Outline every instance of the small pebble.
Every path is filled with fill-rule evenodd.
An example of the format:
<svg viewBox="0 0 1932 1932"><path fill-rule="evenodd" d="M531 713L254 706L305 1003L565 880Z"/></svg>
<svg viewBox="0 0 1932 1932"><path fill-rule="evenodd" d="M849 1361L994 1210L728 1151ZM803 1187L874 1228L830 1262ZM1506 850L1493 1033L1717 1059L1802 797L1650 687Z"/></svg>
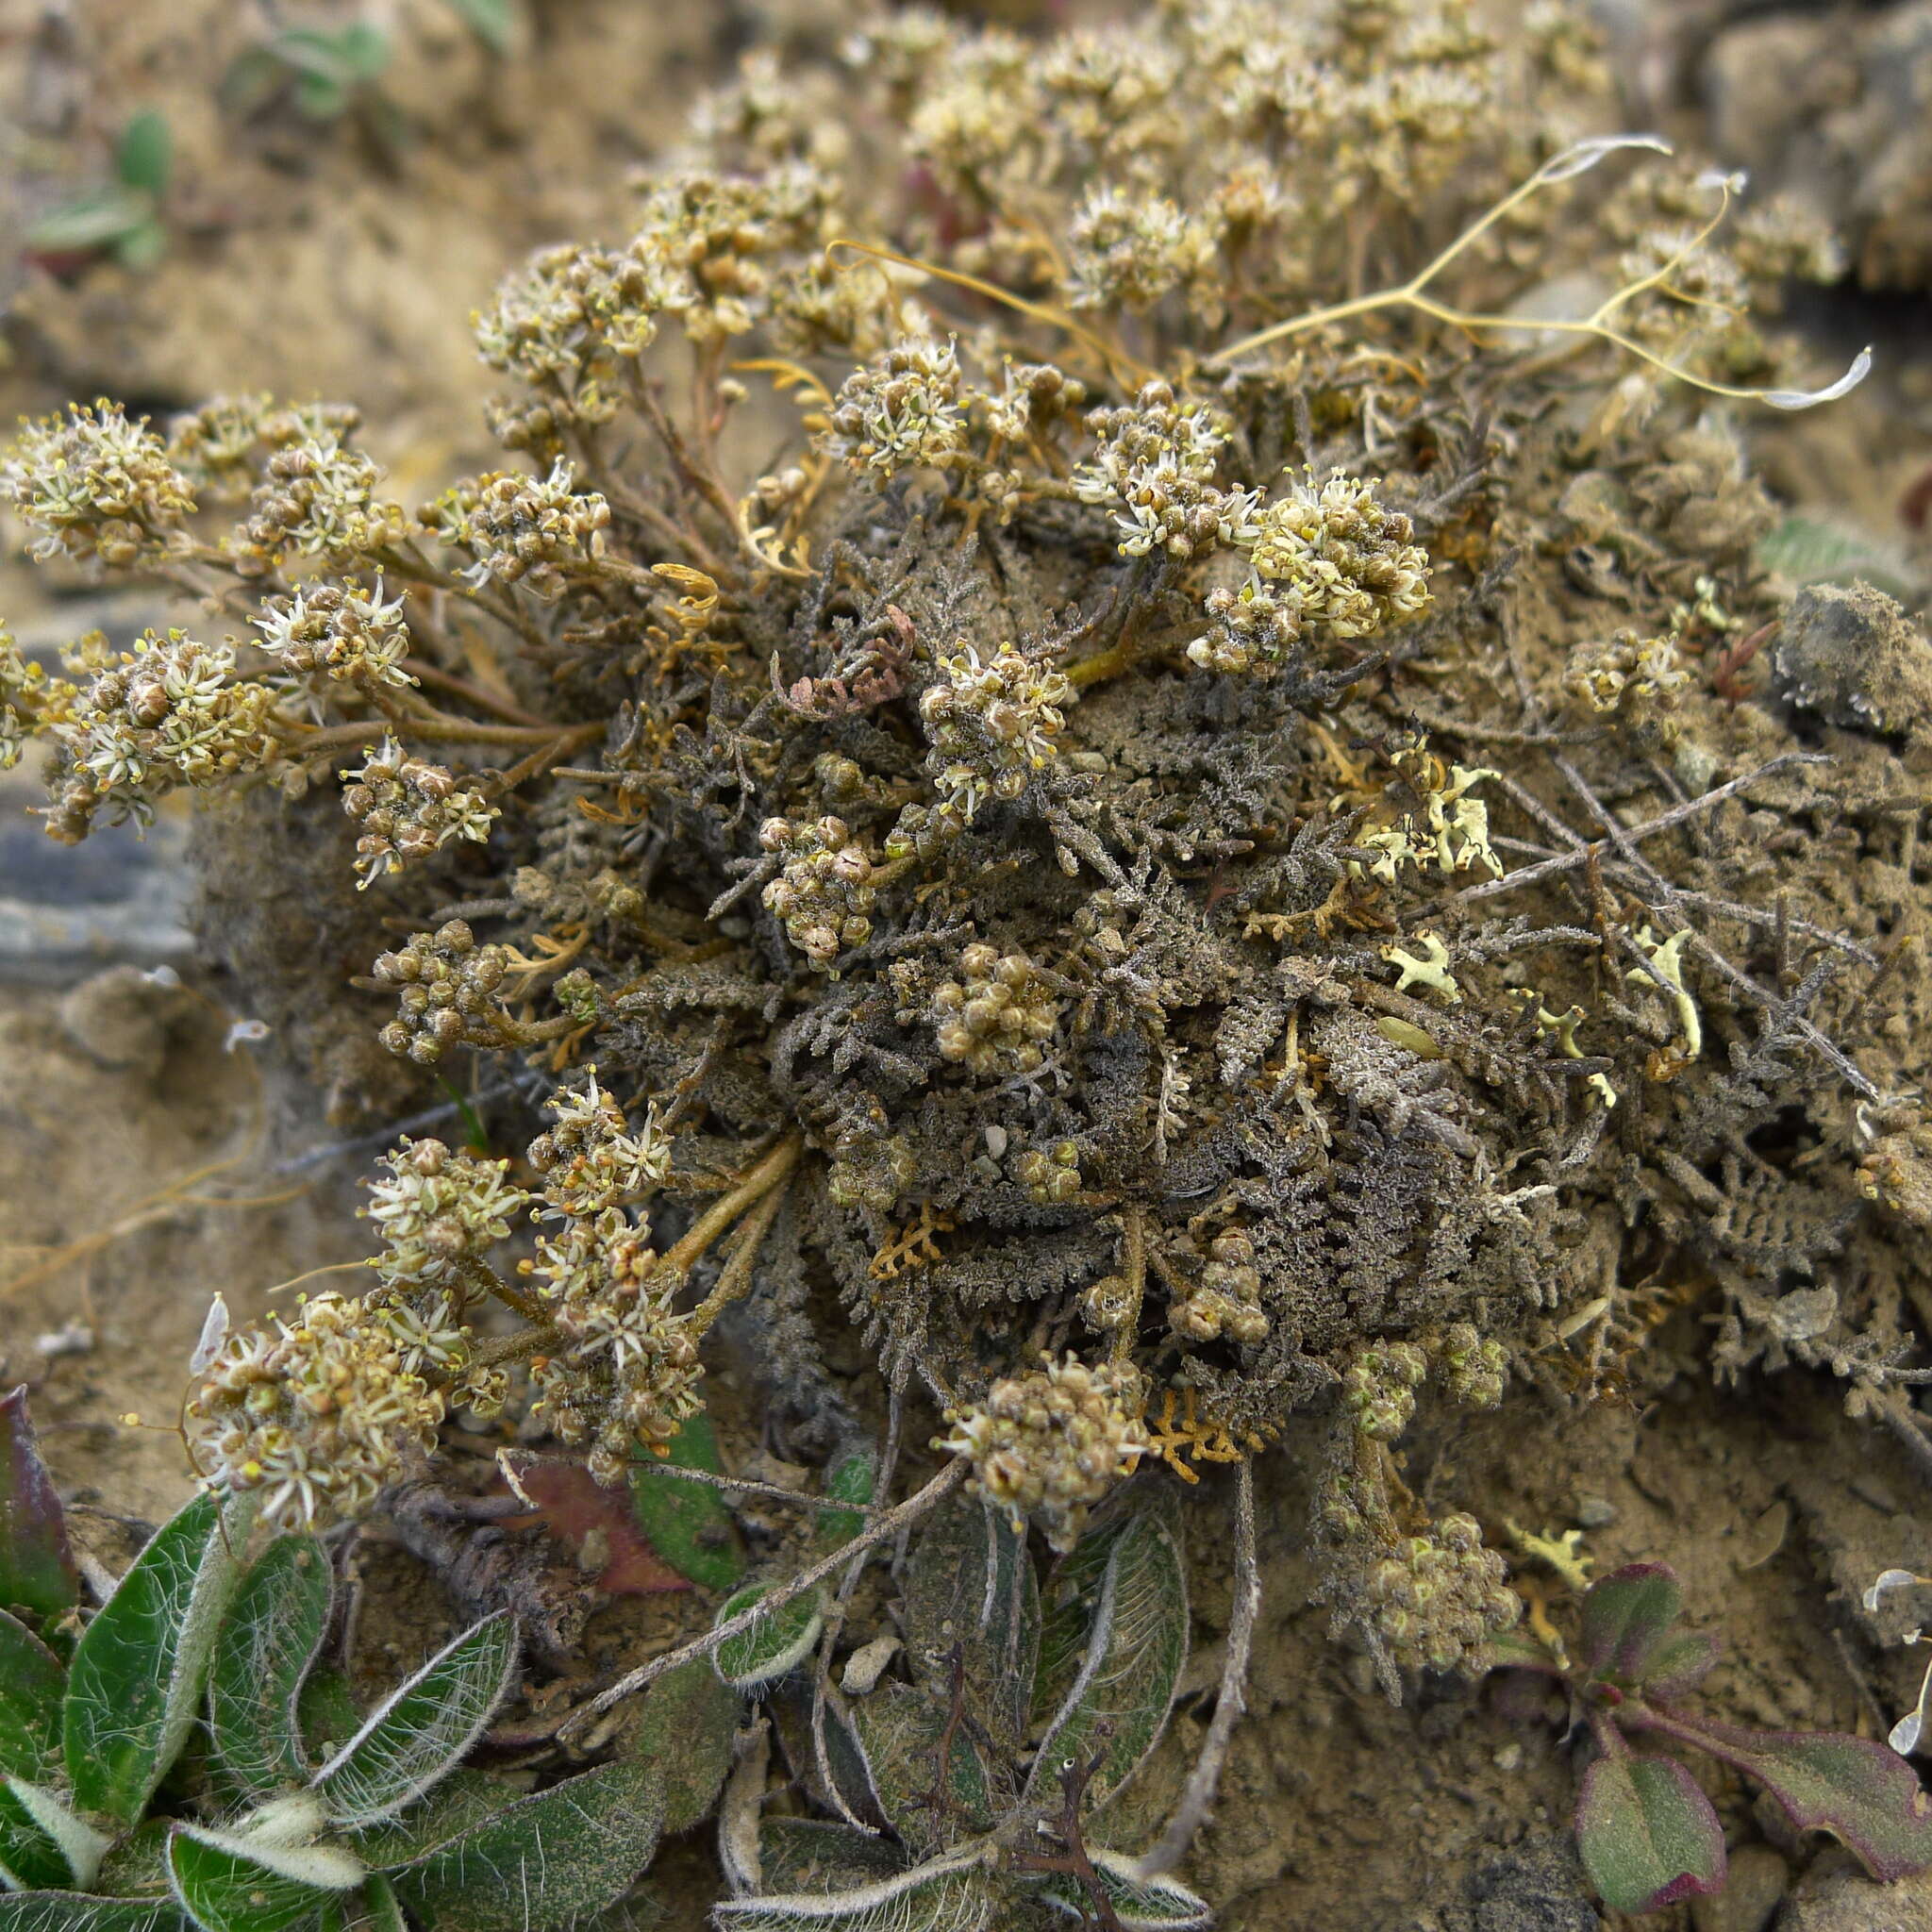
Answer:
<svg viewBox="0 0 1932 1932"><path fill-rule="evenodd" d="M1497 1769L1507 1774L1512 1774L1519 1770L1524 1762L1524 1753L1521 1743L1513 1740L1495 1752L1492 1761Z"/></svg>
<svg viewBox="0 0 1932 1932"><path fill-rule="evenodd" d="M1618 1512L1614 1505L1604 1498L1596 1496L1586 1496L1579 1499L1576 1511L1578 1524L1586 1530L1596 1530L1609 1526L1616 1521Z"/></svg>

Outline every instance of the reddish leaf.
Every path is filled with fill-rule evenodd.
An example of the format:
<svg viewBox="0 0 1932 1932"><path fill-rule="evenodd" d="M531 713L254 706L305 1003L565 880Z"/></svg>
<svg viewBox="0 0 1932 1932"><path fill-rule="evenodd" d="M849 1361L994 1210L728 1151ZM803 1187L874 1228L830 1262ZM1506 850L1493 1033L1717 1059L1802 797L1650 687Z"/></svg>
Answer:
<svg viewBox="0 0 1932 1932"><path fill-rule="evenodd" d="M1591 1883L1607 1906L1624 1912L1646 1912L1687 1897L1722 1890L1727 1872L1723 1830L1715 1812L1689 1772L1673 1758L1637 1756L1626 1751L1595 1759L1586 1774L1576 1813L1576 1838L1580 1857Z"/></svg>
<svg viewBox="0 0 1932 1932"><path fill-rule="evenodd" d="M1759 1732L1736 1726L1672 1718L1669 1732L1739 1768L1764 1785L1799 1829L1822 1829L1840 1839L1878 1880L1889 1881L1932 1866L1932 1801L1909 1763L1881 1743L1834 1732Z"/></svg>
<svg viewBox="0 0 1932 1932"><path fill-rule="evenodd" d="M0 1399L0 1606L23 1607L40 1618L58 1616L75 1605L78 1597L78 1579L68 1541L62 1512L52 1480L39 1455L25 1403L26 1390L24 1384Z"/></svg>
<svg viewBox="0 0 1932 1932"><path fill-rule="evenodd" d="M1641 1682L1646 1669L1682 1609L1682 1591L1673 1570L1659 1562L1628 1565L1591 1585L1583 1603L1582 1653L1591 1676L1617 1678L1626 1683Z"/></svg>
<svg viewBox="0 0 1932 1932"><path fill-rule="evenodd" d="M559 1460L540 1460L518 1466L517 1485L534 1505L546 1531L566 1544L583 1568L603 1556L603 1567L594 1579L597 1588L611 1594L641 1594L687 1589L687 1582L658 1557L636 1526L627 1489L606 1489L596 1483L582 1465Z"/></svg>

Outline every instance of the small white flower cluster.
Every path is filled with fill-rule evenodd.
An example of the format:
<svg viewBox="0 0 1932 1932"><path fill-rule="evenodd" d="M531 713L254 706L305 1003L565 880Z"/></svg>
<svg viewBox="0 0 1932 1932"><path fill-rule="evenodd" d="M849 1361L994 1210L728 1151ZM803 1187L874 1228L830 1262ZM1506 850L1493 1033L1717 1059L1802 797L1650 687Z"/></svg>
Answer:
<svg viewBox="0 0 1932 1932"><path fill-rule="evenodd" d="M478 587L491 582L521 584L543 601L556 601L567 591L570 574L592 565L602 553L602 535L611 519L608 504L599 492L575 492L573 465L559 458L542 480L522 473L495 473L458 485L423 514L425 525L449 545L468 552L475 560L462 575Z"/></svg>
<svg viewBox="0 0 1932 1932"><path fill-rule="evenodd" d="M761 824L758 842L767 853L783 854L783 869L762 889L762 904L785 924L788 937L816 968L827 969L842 951L864 943L873 930L869 915L875 896L871 881L875 862L842 818L828 816L808 823L775 817Z"/></svg>
<svg viewBox="0 0 1932 1932"><path fill-rule="evenodd" d="M262 649L275 658L280 667L318 695L325 682L344 683L359 691L412 686L416 680L401 666L410 650L410 636L402 616L403 597L385 602L379 575L372 592L354 581L302 586L289 595L269 598L255 622Z"/></svg>
<svg viewBox="0 0 1932 1932"><path fill-rule="evenodd" d="M595 1215L663 1185L671 1172L671 1146L653 1107L637 1133L630 1133L625 1112L597 1083L595 1067L591 1067L583 1091L560 1091L549 1102L554 1124L529 1144L528 1159L544 1180L543 1197L550 1209L545 1218Z"/></svg>
<svg viewBox="0 0 1932 1932"><path fill-rule="evenodd" d="M448 769L410 756L392 735L370 754L360 770L342 770L344 811L362 827L357 844L359 891L458 839L485 842L500 811L480 791L460 788Z"/></svg>
<svg viewBox="0 0 1932 1932"><path fill-rule="evenodd" d="M1216 266L1216 237L1207 225L1190 220L1171 199L1141 192L1126 192L1108 182L1092 188L1068 222L1069 305L1076 309L1118 307L1144 311L1174 291L1209 280Z"/></svg>
<svg viewBox="0 0 1932 1932"><path fill-rule="evenodd" d="M0 502L9 503L38 534L32 553L42 558L64 555L92 569L127 569L156 552L196 507L191 484L171 462L165 445L148 427L104 399L91 406L71 405L65 413L25 423L7 460L0 464Z"/></svg>
<svg viewBox="0 0 1932 1932"><path fill-rule="evenodd" d="M41 720L63 755L47 829L69 842L85 836L98 811L147 824L159 796L182 783L205 789L268 766L280 744L272 728L273 693L263 684L234 678L235 654L231 646L204 644L175 628L162 638L150 630L138 640L131 654L120 654L62 705L42 708Z"/></svg>
<svg viewBox="0 0 1932 1932"><path fill-rule="evenodd" d="M1086 420L1098 443L1093 457L1074 470L1073 483L1080 501L1112 509L1121 536L1120 554L1141 557L1158 549L1183 561L1218 546L1251 541L1259 491L1222 490L1212 481L1226 440L1197 404L1177 408L1171 385L1158 380L1143 385L1132 405L1092 411Z"/></svg>
<svg viewBox="0 0 1932 1932"><path fill-rule="evenodd" d="M508 1180L509 1161L484 1159L433 1139L404 1140L381 1159L384 1175L369 1183L370 1206L363 1211L385 1241L384 1252L371 1262L387 1287L403 1290L460 1283L466 1265L481 1262L493 1246L508 1237L511 1220L530 1205L531 1197Z"/></svg>
<svg viewBox="0 0 1932 1932"><path fill-rule="evenodd" d="M1132 1366L1089 1368L1070 1355L1063 1363L1046 1356L1043 1370L995 1382L981 1403L945 1412L950 1431L933 1446L973 1460L973 1488L1006 1513L1017 1532L1037 1518L1052 1548L1062 1553L1073 1549L1091 1507L1134 1470L1152 1445L1140 1413L1144 1402L1143 1376Z"/></svg>
<svg viewBox="0 0 1932 1932"><path fill-rule="evenodd" d="M1057 757L1057 740L1064 725L1064 709L1076 695L1069 678L1045 656L1024 652L1008 640L986 660L970 642L936 661L937 679L921 694L920 714L931 749L927 764L947 798L970 822L988 794L1006 801L1017 800Z"/></svg>
<svg viewBox="0 0 1932 1932"><path fill-rule="evenodd" d="M1280 667L1307 634L1344 639L1368 636L1417 615L1429 603L1427 552L1413 542L1411 520L1378 502L1372 483L1336 470L1318 490L1309 472L1292 481L1287 494L1260 510L1238 540L1249 547L1252 574L1240 590L1217 589L1206 602L1218 629L1190 643L1188 657L1202 668L1233 673Z"/></svg>
<svg viewBox="0 0 1932 1932"><path fill-rule="evenodd" d="M1587 640L1573 649L1562 676L1563 689L1601 715L1625 708L1636 717L1652 703L1691 681L1674 634L1643 639L1631 629L1620 628L1607 640Z"/></svg>
<svg viewBox="0 0 1932 1932"><path fill-rule="evenodd" d="M382 472L368 456L331 433L321 433L275 451L266 461L264 479L254 492L251 516L242 527L243 548L233 555L234 567L247 575L264 575L291 552L341 564L369 558L406 541L412 530L403 508L375 494Z"/></svg>
<svg viewBox="0 0 1932 1932"><path fill-rule="evenodd" d="M855 470L888 476L908 468L943 466L966 448L967 433L960 372L954 341L909 335L899 340L844 379L829 413L828 451Z"/></svg>

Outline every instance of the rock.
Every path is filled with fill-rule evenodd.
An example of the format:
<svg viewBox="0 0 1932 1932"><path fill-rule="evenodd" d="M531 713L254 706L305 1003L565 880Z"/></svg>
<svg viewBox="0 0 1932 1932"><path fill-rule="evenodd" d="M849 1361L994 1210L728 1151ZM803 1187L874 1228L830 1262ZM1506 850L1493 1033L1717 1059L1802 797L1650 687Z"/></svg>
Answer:
<svg viewBox="0 0 1932 1932"><path fill-rule="evenodd" d="M1778 1922L1777 1932L1924 1932L1932 1923L1932 1872L1888 1884L1876 1883L1853 1865L1829 1858L1813 1869L1793 1891Z"/></svg>
<svg viewBox="0 0 1932 1932"><path fill-rule="evenodd" d="M1902 734L1932 719L1932 644L1894 600L1865 583L1845 587L1822 583L1798 591L1787 611L1773 658L1779 684L1788 698L1837 724L1869 732Z"/></svg>
<svg viewBox="0 0 1932 1932"><path fill-rule="evenodd" d="M1690 1916L1695 1932L1763 1932L1789 1888L1790 1871L1783 1857L1768 1844L1747 1844L1729 1856L1727 1882L1721 1893L1692 1898Z"/></svg>
<svg viewBox="0 0 1932 1932"><path fill-rule="evenodd" d="M1484 1864L1465 1884L1463 1905L1441 1913L1443 1924L1458 1932L1599 1932L1602 1922L1591 1901L1574 1844L1567 1833L1541 1840L1530 1839Z"/></svg>

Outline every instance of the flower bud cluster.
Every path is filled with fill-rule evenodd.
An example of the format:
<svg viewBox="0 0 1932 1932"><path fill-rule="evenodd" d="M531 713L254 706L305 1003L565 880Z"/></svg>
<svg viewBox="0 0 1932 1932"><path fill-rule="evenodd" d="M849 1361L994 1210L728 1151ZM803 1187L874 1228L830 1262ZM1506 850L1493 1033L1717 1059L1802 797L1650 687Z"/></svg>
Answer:
<svg viewBox="0 0 1932 1932"><path fill-rule="evenodd" d="M1356 1353L1341 1379L1341 1401L1359 1433L1373 1441L1389 1441L1400 1437L1412 1420L1416 1406L1416 1391L1426 1378L1427 1361L1424 1351L1412 1342L1370 1342Z"/></svg>
<svg viewBox="0 0 1932 1932"><path fill-rule="evenodd" d="M1492 1665L1491 1639L1519 1621L1523 1601L1507 1587L1504 1557L1482 1544L1480 1525L1467 1514L1456 1513L1432 1525L1425 1534L1404 1539L1393 1553L1372 1564L1367 1578L1372 1624L1398 1671L1457 1670L1477 1678Z"/></svg>
<svg viewBox="0 0 1932 1932"><path fill-rule="evenodd" d="M491 1248L509 1235L511 1219L530 1205L531 1196L508 1181L508 1160L488 1160L465 1151L453 1151L440 1140L404 1140L381 1158L382 1174L368 1184L370 1205L361 1212L375 1224L385 1243L384 1252L371 1261L387 1288L408 1291L460 1283L467 1266L481 1262Z"/></svg>
<svg viewBox="0 0 1932 1932"><path fill-rule="evenodd" d="M318 401L297 406L276 407L266 393L239 397L218 397L170 421L167 453L201 502L235 502L249 496L270 454L312 440L348 441L361 425L360 412L352 405Z"/></svg>
<svg viewBox="0 0 1932 1932"><path fill-rule="evenodd" d="M641 242L688 282L691 296L678 305L685 332L694 342L708 342L749 330L768 308L772 258L785 252L811 249L825 239L823 227L833 185L824 172L806 163L789 162L769 170L758 178L693 172L660 184L647 200Z"/></svg>
<svg viewBox="0 0 1932 1932"><path fill-rule="evenodd" d="M25 423L0 471L0 494L38 534L32 553L42 558L65 556L93 570L126 569L156 554L196 506L189 480L175 467L161 440L142 421L132 420L119 408L104 400L92 405L70 405L65 412Z"/></svg>
<svg viewBox="0 0 1932 1932"><path fill-rule="evenodd" d="M1145 1392L1141 1374L1131 1367L1088 1367L1070 1355L1063 1363L1045 1357L1043 1370L995 1382L980 1404L945 1412L951 1430L933 1446L972 1459L974 1488L1005 1512L1017 1532L1035 1519L1055 1550L1063 1553L1074 1547L1091 1507L1102 1500L1117 1481L1132 1474L1152 1444L1141 1417Z"/></svg>
<svg viewBox="0 0 1932 1932"><path fill-rule="evenodd" d="M547 1314L568 1349L531 1361L532 1377L540 1392L538 1407L559 1440L573 1446L591 1445L589 1466L595 1480L611 1486L623 1480L638 1442L661 1455L681 1425L703 1406L695 1391L703 1374L696 1340L672 1306L682 1278L663 1273L645 1227L632 1224L622 1208L609 1208L592 1217L568 1219L559 1234L540 1238L534 1261L526 1265Z"/></svg>
<svg viewBox="0 0 1932 1932"><path fill-rule="evenodd" d="M1075 1142L1064 1139L1048 1147L1024 1150L1014 1158L1010 1170L1013 1179L1024 1188L1037 1206L1064 1206L1081 1194L1084 1183L1079 1168L1079 1150Z"/></svg>
<svg viewBox="0 0 1932 1932"><path fill-rule="evenodd" d="M412 532L408 517L399 505L375 495L382 473L366 454L349 447L337 434L321 433L275 451L267 459L263 480L252 496L252 514L241 527L242 549L233 558L234 566L245 575L266 575L291 552L318 557L338 564L376 556L404 542Z"/></svg>
<svg viewBox="0 0 1932 1932"><path fill-rule="evenodd" d="M362 827L357 845L359 891L459 838L484 843L500 810L479 791L459 788L450 770L409 755L392 735L369 756L360 770L342 770L344 811Z"/></svg>
<svg viewBox="0 0 1932 1932"><path fill-rule="evenodd" d="M1641 640L1634 630L1620 628L1607 641L1591 640L1577 645L1571 653L1562 676L1563 689L1596 713L1610 713L1623 708L1629 717L1642 714L1656 702L1690 681L1674 634Z"/></svg>
<svg viewBox="0 0 1932 1932"><path fill-rule="evenodd" d="M961 374L952 338L942 343L928 336L903 337L846 377L830 410L826 449L856 471L889 476L908 468L943 466L966 447L966 418L961 403Z"/></svg>
<svg viewBox="0 0 1932 1932"><path fill-rule="evenodd" d="M1216 1236L1209 1247L1209 1258L1191 1292L1171 1302L1168 1320L1177 1334L1191 1341L1211 1341L1224 1335L1240 1344L1253 1346L1265 1341L1270 1331L1270 1320L1261 1306L1261 1282L1252 1241L1237 1229L1228 1229Z"/></svg>
<svg viewBox="0 0 1932 1932"><path fill-rule="evenodd" d="M1005 365L1000 393L986 398L986 423L993 437L1007 443L1026 443L1065 421L1084 406L1088 393L1086 385L1050 363L1014 363L1009 360Z"/></svg>
<svg viewBox="0 0 1932 1932"><path fill-rule="evenodd" d="M1432 1348L1450 1397L1464 1406L1483 1409L1494 1408L1501 1401L1508 1374L1507 1351L1499 1341L1482 1338L1473 1323L1451 1324Z"/></svg>
<svg viewBox="0 0 1932 1932"><path fill-rule="evenodd" d="M546 1218L597 1214L664 1184L671 1172L671 1146L653 1108L637 1134L630 1134L625 1110L598 1085L593 1066L582 1092L561 1091L551 1099L552 1125L528 1145L528 1159L544 1181L543 1197L550 1210Z"/></svg>
<svg viewBox="0 0 1932 1932"><path fill-rule="evenodd" d="M875 897L871 882L874 862L843 819L829 815L808 823L774 816L760 826L759 843L766 852L784 855L781 872L763 888L762 904L784 924L789 939L818 969L826 970L841 952L864 942L872 933L871 910Z"/></svg>
<svg viewBox="0 0 1932 1932"><path fill-rule="evenodd" d="M1071 281L1068 298L1071 308L1146 309L1175 290L1208 281L1215 266L1215 239L1208 225L1190 221L1173 201L1148 193L1124 191L1109 182L1094 186L1070 217L1067 237Z"/></svg>
<svg viewBox="0 0 1932 1932"><path fill-rule="evenodd" d="M473 318L473 331L485 365L547 389L566 391L576 419L594 423L615 412L615 399L598 393L617 364L635 361L655 339L658 314L689 305L691 286L669 261L655 236L640 236L621 252L565 244L543 249L500 284L490 305Z"/></svg>
<svg viewBox="0 0 1932 1932"><path fill-rule="evenodd" d="M1412 541L1413 523L1377 501L1373 484L1337 470L1317 491L1311 471L1291 483L1289 493L1259 511L1239 540L1248 544L1253 571L1241 590L1217 589L1206 603L1219 628L1189 645L1189 657L1204 668L1232 673L1279 667L1304 636L1315 632L1341 639L1369 636L1418 614L1429 603L1427 552Z"/></svg>
<svg viewBox="0 0 1932 1932"><path fill-rule="evenodd" d="M1050 660L1003 641L989 660L969 643L936 662L937 678L920 697L920 715L931 750L927 764L947 797L971 822L987 794L1010 802L1022 796L1030 783L1055 760L1066 706L1074 700L1074 686Z"/></svg>
<svg viewBox="0 0 1932 1932"><path fill-rule="evenodd" d="M84 837L99 810L148 823L157 798L181 783L207 789L242 774L260 771L273 759L279 742L270 727L274 694L261 683L234 679L235 655L232 646L205 644L173 628L163 638L151 631L107 663L82 691L68 687L65 702L42 709L42 723L62 752L47 828L55 837L72 842Z"/></svg>
<svg viewBox="0 0 1932 1932"><path fill-rule="evenodd" d="M500 1012L499 990L508 973L509 959L501 945L478 946L467 923L453 919L431 933L413 934L405 946L378 957L372 969L375 979L398 987L399 1018L380 1030L379 1041L390 1052L425 1065L435 1064L450 1048L463 1043L500 1044L498 1026L490 1024Z"/></svg>
<svg viewBox="0 0 1932 1932"><path fill-rule="evenodd" d="M289 595L269 598L255 622L261 646L282 669L317 691L329 682L346 684L359 691L412 686L416 680L401 666L410 650L410 635L402 616L403 597L385 603L379 575L372 592L351 579L341 584L306 585Z"/></svg>
<svg viewBox="0 0 1932 1932"><path fill-rule="evenodd" d="M381 1307L329 1291L303 1300L292 1324L275 1317L273 1332L248 1329L230 1338L195 1384L186 1405L185 1421L198 1464L207 1477L229 1492L259 1491L265 1519L278 1527L308 1528L333 1515L352 1515L367 1508L410 1452L427 1454L446 1409L445 1396L409 1368Z"/></svg>
<svg viewBox="0 0 1932 1932"><path fill-rule="evenodd" d="M1022 952L1001 957L991 944L974 943L959 954L959 978L941 982L932 995L937 1044L941 1057L981 1075L1033 1073L1043 1064L1043 1044L1052 1039L1060 1016L1060 1004L1037 966Z"/></svg>
<svg viewBox="0 0 1932 1932"><path fill-rule="evenodd" d="M37 728L52 683L42 666L21 652L12 634L0 627L0 773L13 768L23 756L28 736Z"/></svg>
<svg viewBox="0 0 1932 1932"><path fill-rule="evenodd" d="M611 521L608 504L599 492L574 492L572 465L559 458L543 480L523 473L494 473L458 484L423 513L425 525L450 545L469 552L476 560L463 575L478 587L492 580L522 585L543 601L555 601L567 591L570 575L592 566L602 553L602 532Z"/></svg>
<svg viewBox="0 0 1932 1932"><path fill-rule="evenodd" d="M1260 491L1219 489L1212 481L1225 440L1198 405L1177 408L1171 385L1155 379L1142 387L1132 405L1095 410L1086 420L1098 443L1094 456L1074 472L1074 487L1082 502L1110 508L1122 535L1121 555L1142 556L1158 549L1180 560L1249 539Z"/></svg>

